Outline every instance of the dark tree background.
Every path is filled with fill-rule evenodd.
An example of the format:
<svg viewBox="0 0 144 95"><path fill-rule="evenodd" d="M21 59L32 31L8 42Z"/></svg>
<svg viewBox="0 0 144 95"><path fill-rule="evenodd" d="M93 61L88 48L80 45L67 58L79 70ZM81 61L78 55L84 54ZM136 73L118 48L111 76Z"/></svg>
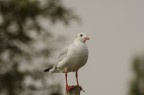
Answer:
<svg viewBox="0 0 144 95"><path fill-rule="evenodd" d="M52 62L49 61L53 51L55 50L55 46L54 43L56 43L51 32L50 31L49 33L50 29L44 28L42 25L43 21L50 23L53 25L57 23L57 22L61 22L65 25L69 24L70 21L75 19L77 18L72 11L72 10L65 7L64 6L61 0L0 0L0 95L41 95L39 94L47 95L61 95L61 88L60 84L54 83L51 86L48 81L51 80L48 74L43 73L43 69L49 66Z"/></svg>
<svg viewBox="0 0 144 95"><path fill-rule="evenodd" d="M140 55L136 57L135 58L133 61L133 67L134 75L135 75L131 85L130 91L130 95L144 95L144 54L142 55Z"/></svg>

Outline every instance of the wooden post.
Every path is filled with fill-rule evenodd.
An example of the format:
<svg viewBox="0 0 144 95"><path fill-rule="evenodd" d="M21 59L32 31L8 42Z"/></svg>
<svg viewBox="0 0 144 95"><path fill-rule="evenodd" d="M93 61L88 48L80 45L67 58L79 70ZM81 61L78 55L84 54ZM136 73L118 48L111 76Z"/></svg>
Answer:
<svg viewBox="0 0 144 95"><path fill-rule="evenodd" d="M66 91L66 95L80 95L81 90L85 91L79 86L74 86L74 88L72 90L68 91Z"/></svg>

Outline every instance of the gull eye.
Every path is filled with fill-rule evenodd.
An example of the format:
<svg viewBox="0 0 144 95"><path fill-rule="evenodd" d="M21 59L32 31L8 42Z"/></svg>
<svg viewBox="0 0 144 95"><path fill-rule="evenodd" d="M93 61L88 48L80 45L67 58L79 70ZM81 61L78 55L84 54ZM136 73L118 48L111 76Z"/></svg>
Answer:
<svg viewBox="0 0 144 95"><path fill-rule="evenodd" d="M84 34L80 34L80 37L84 36L82 35Z"/></svg>

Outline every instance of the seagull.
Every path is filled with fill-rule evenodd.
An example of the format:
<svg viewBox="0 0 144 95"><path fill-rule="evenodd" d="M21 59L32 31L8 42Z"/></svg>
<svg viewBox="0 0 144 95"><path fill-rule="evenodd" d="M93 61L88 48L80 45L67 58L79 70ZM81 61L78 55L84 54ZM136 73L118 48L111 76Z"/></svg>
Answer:
<svg viewBox="0 0 144 95"><path fill-rule="evenodd" d="M81 33L77 34L75 39L74 39L73 43L66 47L61 51L59 56L58 57L58 61L54 66L44 70L44 72L55 73L65 73L66 86L66 90L69 91L74 88L72 87L74 86L70 86L68 85L67 74L69 72L75 72L76 79L77 83L77 86L79 86L78 77L78 70L86 64L88 59L88 48L86 44L86 41L90 39L89 38L85 33Z"/></svg>

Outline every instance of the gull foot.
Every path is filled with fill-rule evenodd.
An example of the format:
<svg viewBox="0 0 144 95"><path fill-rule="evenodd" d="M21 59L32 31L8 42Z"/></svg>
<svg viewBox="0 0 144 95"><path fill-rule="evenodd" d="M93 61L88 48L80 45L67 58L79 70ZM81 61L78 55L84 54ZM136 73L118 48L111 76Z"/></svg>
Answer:
<svg viewBox="0 0 144 95"><path fill-rule="evenodd" d="M66 91L70 91L74 89L74 86L68 86L67 84L66 89Z"/></svg>

